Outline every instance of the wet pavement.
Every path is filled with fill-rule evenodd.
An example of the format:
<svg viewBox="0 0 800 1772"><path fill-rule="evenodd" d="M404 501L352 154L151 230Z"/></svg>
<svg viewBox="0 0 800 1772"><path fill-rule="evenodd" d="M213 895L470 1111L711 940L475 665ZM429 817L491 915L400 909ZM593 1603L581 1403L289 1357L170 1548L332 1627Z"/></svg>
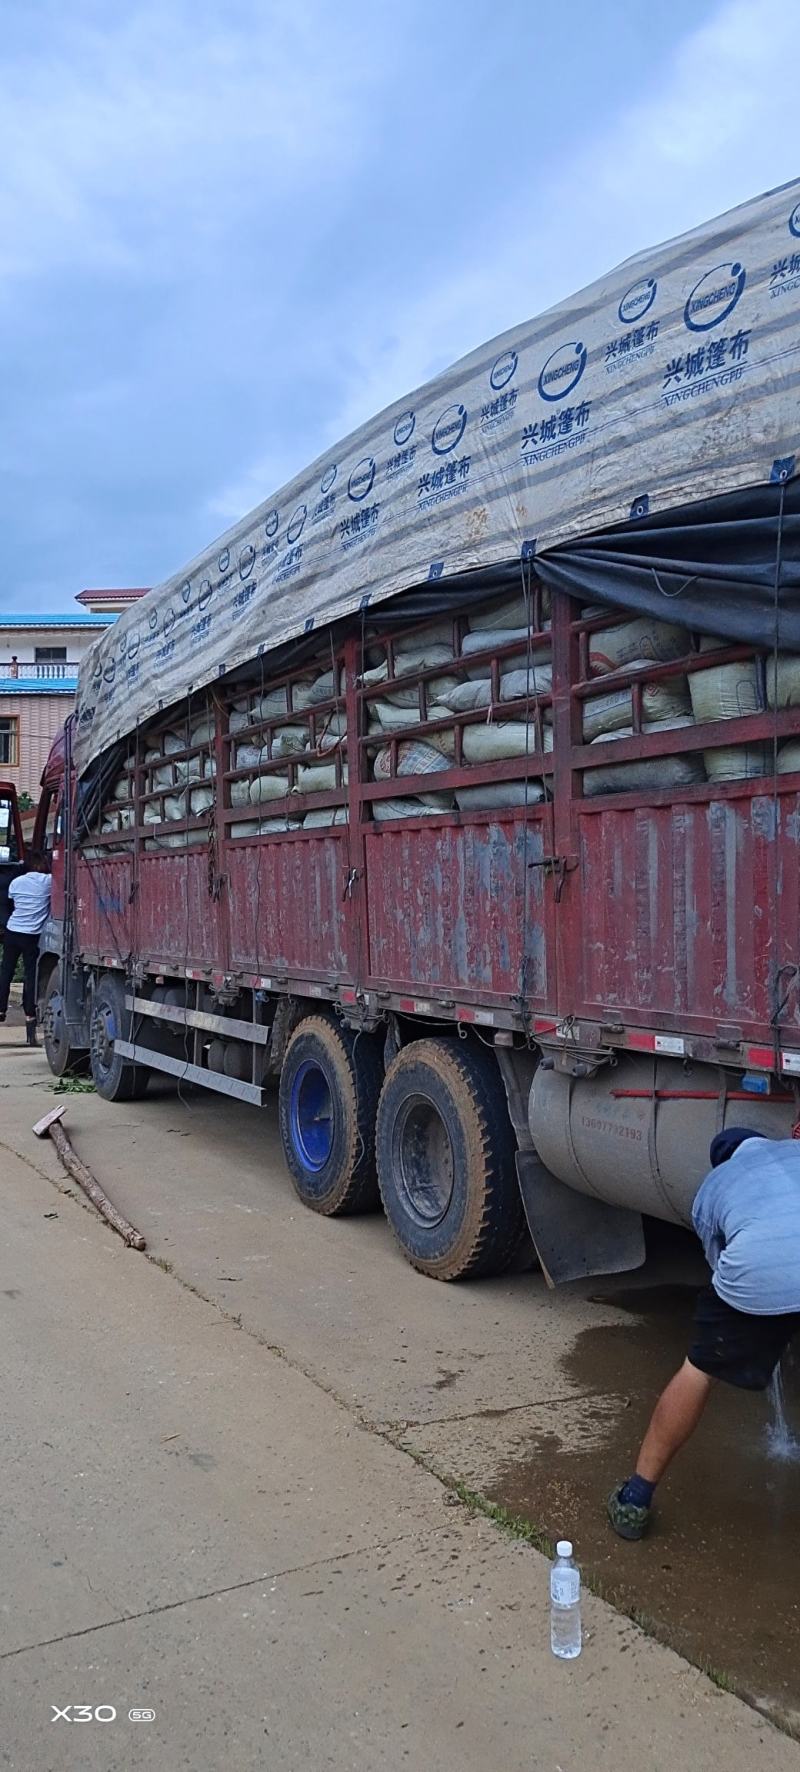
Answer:
<svg viewBox="0 0 800 1772"><path fill-rule="evenodd" d="M686 1234L649 1226L649 1262L636 1274L549 1290L537 1270L464 1286L435 1285L405 1265L380 1215L330 1222L302 1210L287 1181L273 1104L262 1114L204 1093L185 1099L156 1082L144 1102L110 1106L89 1093L69 1097L70 1135L117 1205L147 1237L149 1256L234 1323L345 1406L358 1432L375 1431L444 1477L505 1506L551 1537L571 1536L590 1583L697 1664L713 1670L785 1725L800 1721L800 1621L797 1596L800 1468L769 1459L767 1400L720 1388L698 1432L662 1486L655 1531L641 1545L624 1545L612 1535L603 1510L610 1487L629 1472L656 1395L683 1356L695 1291L707 1277L698 1243ZM21 1027L0 1030L0 1145L21 1154L29 1168L63 1190L63 1174L53 1147L31 1138L31 1123L57 1100L41 1054L26 1051ZM534 1653L547 1639L546 1587L524 1622ZM800 1346L787 1374L787 1406L800 1432ZM606 1675L599 1642L589 1640L580 1668ZM57 1197L48 1232L58 1233L63 1206ZM644 1695L655 1711L661 1699L655 1687Z"/></svg>
<svg viewBox="0 0 800 1772"><path fill-rule="evenodd" d="M609 1306L621 1313L618 1321L583 1329L563 1359L564 1377L582 1394L548 1415L546 1427L532 1429L528 1448L507 1459L485 1491L491 1499L553 1535L569 1532L580 1544L581 1563L594 1586L683 1654L725 1678L760 1707L796 1730L800 1719L800 1464L776 1460L769 1451L769 1398L720 1385L712 1395L705 1418L658 1491L656 1515L648 1537L638 1545L617 1541L606 1523L602 1504L614 1485L629 1473L655 1397L685 1354L696 1286L685 1279L647 1282L647 1268L636 1285L601 1284L591 1300L606 1317ZM783 1360L788 1421L800 1433L800 1345ZM671 1264L685 1272L687 1252L683 1237L674 1237Z"/></svg>

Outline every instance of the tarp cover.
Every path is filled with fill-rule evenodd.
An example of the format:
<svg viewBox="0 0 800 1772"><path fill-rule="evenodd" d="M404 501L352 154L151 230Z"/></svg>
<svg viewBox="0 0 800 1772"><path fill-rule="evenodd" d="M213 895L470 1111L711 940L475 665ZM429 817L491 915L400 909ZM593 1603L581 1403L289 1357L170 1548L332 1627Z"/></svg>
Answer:
<svg viewBox="0 0 800 1772"><path fill-rule="evenodd" d="M618 578L616 601L637 606L657 595L651 571L632 556L613 561L613 540L576 551L575 542L625 524L646 554L658 553L658 537L635 536L662 514L745 487L767 487L773 497L763 512L773 523L779 484L794 474L800 424L800 180L742 206L664 246L644 252L537 319L502 335L362 426L127 612L91 650L81 670L75 752L79 772L110 744L155 714L257 654L409 588L535 557L547 579L607 600L610 565ZM742 637L761 638L744 597L738 607Z"/></svg>

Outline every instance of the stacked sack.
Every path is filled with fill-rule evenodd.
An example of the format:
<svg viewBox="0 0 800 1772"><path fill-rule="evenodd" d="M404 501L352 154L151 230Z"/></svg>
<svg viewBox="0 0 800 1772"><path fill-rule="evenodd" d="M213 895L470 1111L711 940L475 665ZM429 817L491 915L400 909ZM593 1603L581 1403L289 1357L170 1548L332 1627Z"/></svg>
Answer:
<svg viewBox="0 0 800 1772"><path fill-rule="evenodd" d="M429 814L450 809L454 803L452 791L432 791L405 798L390 798L372 801L373 817L379 822L394 818ZM450 759L432 744L422 740L408 740L397 743L396 776L435 774L451 767ZM387 745L378 750L373 762L373 774L376 781L388 781L392 779L391 746Z"/></svg>
<svg viewBox="0 0 800 1772"><path fill-rule="evenodd" d="M253 771L249 778L231 782L231 806L252 808L266 803L346 787L349 776L344 762L338 776L335 754L346 750L347 731L346 714L340 709L324 712L325 704L344 695L344 672L309 672L293 681L290 693L285 686L245 697L233 705L228 726L231 734L245 733L265 720L286 720L265 734L251 734L232 748L232 768ZM232 837L247 837L308 827L319 828L348 822L347 808L316 808L302 815L297 810L268 818L239 820L230 827ZM275 765L293 765L279 773ZM325 753L331 761L322 761L319 753Z"/></svg>
<svg viewBox="0 0 800 1772"><path fill-rule="evenodd" d="M781 653L776 661L752 659L716 664L665 680L644 683L642 698L642 733L739 719L774 709L800 706L800 656ZM772 769L772 746L767 742L719 745L698 752L652 758L585 772L584 791L587 795L654 786L683 786L702 781L728 781L761 777ZM590 635L589 657L591 673L600 676L621 668L644 671L651 661L670 662L691 652L691 636L678 625L642 617ZM631 689L625 688L584 702L583 730L585 740L592 743L633 736ZM778 752L778 772L800 769L800 741L789 741ZM704 635L698 643L701 654L722 650L726 640Z"/></svg>
<svg viewBox="0 0 800 1772"><path fill-rule="evenodd" d="M521 593L469 616L459 655L454 652L451 622L443 622L419 636L394 641L395 680L388 684L384 695L369 702L368 736L380 738L421 722L418 686L397 681L410 672L452 665L452 670L427 681L426 722L445 721L454 714L487 708L487 721L464 726L461 751L465 766L552 751L551 707L532 707L526 720L496 719L488 659L471 665L470 659L517 641L521 650L499 664L499 704L550 696L552 685L552 660L549 642L527 652L529 603ZM450 810L487 810L531 804L545 796L542 781L486 782L476 786L373 801L373 816L378 820ZM425 734L424 740L399 742L396 775L434 773L453 766L457 748L453 725ZM388 664L373 650L362 683L374 689L388 680ZM378 750L372 769L376 779L391 779L391 750L386 745ZM549 598L543 593L543 618L549 614Z"/></svg>
<svg viewBox="0 0 800 1772"><path fill-rule="evenodd" d="M145 753L145 790L149 795L158 791L158 797L145 800L143 819L145 825L153 826L208 815L214 803L215 791L216 761L211 751L215 738L215 723L213 717L204 717L190 724L188 732L170 728L155 736ZM148 851L202 846L207 843L207 827L186 832L163 833L145 839L144 847ZM178 755L193 747L197 754L187 757Z"/></svg>
<svg viewBox="0 0 800 1772"><path fill-rule="evenodd" d="M83 858L101 860L111 855L129 852L133 846L133 838L124 836L126 832L132 831L135 825L134 793L135 789L135 760L132 756L127 758L120 773L112 784L109 797L102 809L97 827L97 833L106 836L118 833L122 840L118 843L98 845L89 844L82 849Z"/></svg>
<svg viewBox="0 0 800 1772"><path fill-rule="evenodd" d="M690 634L678 625L639 616L616 627L596 631L589 636L589 675L600 678L622 669L644 673L652 663L673 663L691 650ZM696 752L644 758L584 771L584 792L587 796L655 787L689 786L705 779L702 759ZM693 725L689 686L685 674L643 683L641 703L643 735ZM583 703L582 728L584 743L603 744L632 737L633 690L627 685L587 698Z"/></svg>
<svg viewBox="0 0 800 1772"><path fill-rule="evenodd" d="M766 706L762 683L761 665L755 660L742 660L691 673L689 681L693 715L697 723L735 719L762 712ZM721 781L761 776L770 769L770 748L767 743L734 745L706 750L703 754L708 779ZM717 650L725 643L712 637L703 637L700 642L700 652Z"/></svg>

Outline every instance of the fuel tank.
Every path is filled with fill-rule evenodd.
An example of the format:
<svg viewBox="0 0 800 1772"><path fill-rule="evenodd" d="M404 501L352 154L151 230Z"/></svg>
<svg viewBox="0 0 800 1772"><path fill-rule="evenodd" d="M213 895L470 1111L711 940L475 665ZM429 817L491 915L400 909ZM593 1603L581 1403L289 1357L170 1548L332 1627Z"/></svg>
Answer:
<svg viewBox="0 0 800 1772"><path fill-rule="evenodd" d="M537 1068L529 1097L529 1129L539 1157L555 1176L581 1193L672 1222L690 1225L693 1198L709 1167L709 1144L716 1131L738 1124L778 1139L788 1137L797 1115L795 1101L782 1096L743 1095L737 1078L712 1066L646 1057L626 1057L613 1066L606 1065L591 1079L575 1079L552 1069Z"/></svg>

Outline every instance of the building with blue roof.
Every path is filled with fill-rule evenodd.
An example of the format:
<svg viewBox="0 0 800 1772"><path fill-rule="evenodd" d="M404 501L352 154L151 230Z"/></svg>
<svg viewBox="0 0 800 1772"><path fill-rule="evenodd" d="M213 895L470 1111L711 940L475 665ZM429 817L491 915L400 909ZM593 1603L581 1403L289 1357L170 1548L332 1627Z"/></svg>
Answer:
<svg viewBox="0 0 800 1772"><path fill-rule="evenodd" d="M35 802L44 765L54 740L74 705L81 661L95 639L132 601L144 594L143 590L80 592L81 607L73 611L24 613L0 611L0 779L14 783L20 796L26 794Z"/></svg>

